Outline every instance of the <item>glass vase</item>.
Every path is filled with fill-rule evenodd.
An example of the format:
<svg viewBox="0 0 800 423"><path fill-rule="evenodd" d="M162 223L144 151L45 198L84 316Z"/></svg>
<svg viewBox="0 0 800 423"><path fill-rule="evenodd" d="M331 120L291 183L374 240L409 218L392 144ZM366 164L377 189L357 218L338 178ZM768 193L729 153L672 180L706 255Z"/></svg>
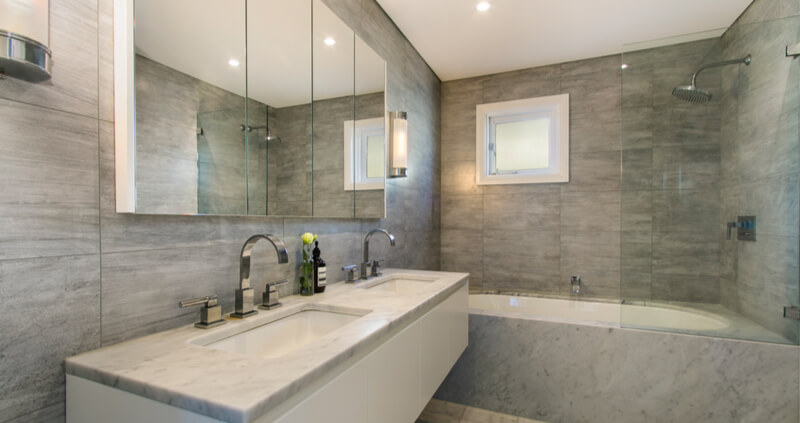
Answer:
<svg viewBox="0 0 800 423"><path fill-rule="evenodd" d="M313 263L309 260L305 260L301 268L300 283L300 294L304 296L309 296L313 295L314 291L313 276Z"/></svg>

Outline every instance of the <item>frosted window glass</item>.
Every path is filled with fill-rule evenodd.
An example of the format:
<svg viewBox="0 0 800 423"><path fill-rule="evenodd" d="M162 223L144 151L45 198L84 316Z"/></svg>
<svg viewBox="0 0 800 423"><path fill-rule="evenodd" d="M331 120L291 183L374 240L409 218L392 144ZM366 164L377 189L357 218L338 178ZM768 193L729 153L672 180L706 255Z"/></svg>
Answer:
<svg viewBox="0 0 800 423"><path fill-rule="evenodd" d="M382 178L384 175L384 159L385 155L384 150L384 136L367 136L367 178Z"/></svg>
<svg viewBox="0 0 800 423"><path fill-rule="evenodd" d="M549 117L529 120L503 123L496 123L495 128L495 157L496 171L503 172L538 169L545 169L550 166L549 159L550 121Z"/></svg>

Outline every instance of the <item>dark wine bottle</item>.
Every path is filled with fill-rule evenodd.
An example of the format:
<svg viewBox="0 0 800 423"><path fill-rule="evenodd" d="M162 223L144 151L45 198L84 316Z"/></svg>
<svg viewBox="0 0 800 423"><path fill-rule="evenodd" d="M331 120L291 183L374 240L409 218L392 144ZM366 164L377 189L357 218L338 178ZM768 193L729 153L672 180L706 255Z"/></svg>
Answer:
<svg viewBox="0 0 800 423"><path fill-rule="evenodd" d="M318 241L315 242L315 247L312 252L313 257L314 277L314 293L322 293L325 291L327 279L326 264L324 260L320 256L321 252L318 246Z"/></svg>

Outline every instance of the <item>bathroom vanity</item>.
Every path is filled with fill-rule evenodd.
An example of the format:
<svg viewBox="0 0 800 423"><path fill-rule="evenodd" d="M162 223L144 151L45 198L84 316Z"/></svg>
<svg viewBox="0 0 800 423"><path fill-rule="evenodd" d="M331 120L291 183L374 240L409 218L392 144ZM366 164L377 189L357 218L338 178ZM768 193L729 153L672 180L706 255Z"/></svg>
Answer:
<svg viewBox="0 0 800 423"><path fill-rule="evenodd" d="M205 331L191 325L110 346L67 359L67 422L140 422L144 421L191 422L414 422L465 348L468 341L467 274L459 273L386 269L384 276L349 284L341 283L330 285L327 292L309 297L293 296L282 299L283 306L244 320L226 318L227 324Z"/></svg>

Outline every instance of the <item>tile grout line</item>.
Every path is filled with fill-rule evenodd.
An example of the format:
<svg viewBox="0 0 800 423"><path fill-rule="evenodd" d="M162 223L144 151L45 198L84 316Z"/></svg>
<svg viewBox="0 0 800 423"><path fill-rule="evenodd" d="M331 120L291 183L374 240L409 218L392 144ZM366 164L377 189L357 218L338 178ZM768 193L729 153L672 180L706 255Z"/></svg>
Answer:
<svg viewBox="0 0 800 423"><path fill-rule="evenodd" d="M96 42L97 54L97 116L97 154L98 198L97 202L98 218L98 255L99 297L99 314L98 318L99 324L99 345L103 346L103 270L102 263L103 259L102 242L102 209L101 205L102 199L102 184L101 175L102 159L101 150L102 146L101 133L101 102L100 98L101 94L100 73L101 66L100 62L101 37L101 2L105 0L97 0L97 38Z"/></svg>

